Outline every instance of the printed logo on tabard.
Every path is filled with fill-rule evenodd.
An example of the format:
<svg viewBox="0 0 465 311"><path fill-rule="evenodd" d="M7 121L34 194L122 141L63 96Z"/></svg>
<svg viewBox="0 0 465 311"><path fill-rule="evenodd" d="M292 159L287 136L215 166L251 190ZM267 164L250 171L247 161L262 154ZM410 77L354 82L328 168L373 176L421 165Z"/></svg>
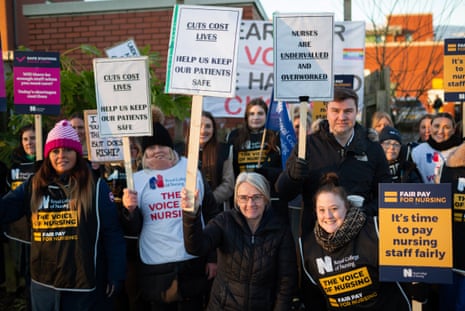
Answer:
<svg viewBox="0 0 465 311"><path fill-rule="evenodd" d="M149 180L149 185L150 189L164 188L164 180L162 175L159 174L153 177Z"/></svg>

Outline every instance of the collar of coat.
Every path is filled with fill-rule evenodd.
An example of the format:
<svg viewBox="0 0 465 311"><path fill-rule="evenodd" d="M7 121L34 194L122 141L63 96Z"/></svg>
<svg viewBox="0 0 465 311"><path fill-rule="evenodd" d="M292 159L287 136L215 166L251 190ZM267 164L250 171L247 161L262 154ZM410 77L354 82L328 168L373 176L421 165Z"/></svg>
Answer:
<svg viewBox="0 0 465 311"><path fill-rule="evenodd" d="M355 123L354 130L354 136L352 140L349 145L344 148L347 153L353 153L357 155L365 155L368 147L368 143L370 140L367 129L359 124L360 123ZM321 122L319 129L315 134L320 135L323 139L328 141L332 144L339 147L339 148L343 148L337 141L333 134L329 132L329 124L327 120Z"/></svg>

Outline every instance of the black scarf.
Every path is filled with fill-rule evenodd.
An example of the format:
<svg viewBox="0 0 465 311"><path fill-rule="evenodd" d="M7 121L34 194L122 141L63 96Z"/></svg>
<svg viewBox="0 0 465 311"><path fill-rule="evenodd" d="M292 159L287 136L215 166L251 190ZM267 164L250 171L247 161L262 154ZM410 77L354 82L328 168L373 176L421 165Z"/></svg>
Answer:
<svg viewBox="0 0 465 311"><path fill-rule="evenodd" d="M353 206L349 207L349 208L343 223L339 229L335 232L330 234L323 229L319 226L318 221L315 225L314 231L316 240L319 245L324 249L329 252L333 252L337 250L345 245L356 237L365 223L367 218L360 208Z"/></svg>
<svg viewBox="0 0 465 311"><path fill-rule="evenodd" d="M431 135L427 141L427 143L434 149L440 151L447 150L451 148L459 145L462 143L462 139L458 136L456 135L452 135L449 139L443 142L439 143L433 140Z"/></svg>

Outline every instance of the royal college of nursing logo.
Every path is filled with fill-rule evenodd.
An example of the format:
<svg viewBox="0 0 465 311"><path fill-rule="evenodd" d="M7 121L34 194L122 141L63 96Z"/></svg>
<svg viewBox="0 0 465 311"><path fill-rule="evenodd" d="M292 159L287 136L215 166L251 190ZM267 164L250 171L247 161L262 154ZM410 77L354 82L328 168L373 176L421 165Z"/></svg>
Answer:
<svg viewBox="0 0 465 311"><path fill-rule="evenodd" d="M162 175L159 174L153 177L149 180L149 185L150 189L164 188L164 180Z"/></svg>
<svg viewBox="0 0 465 311"><path fill-rule="evenodd" d="M403 271L403 277L405 278L409 278L413 277L413 272L411 268L404 268Z"/></svg>

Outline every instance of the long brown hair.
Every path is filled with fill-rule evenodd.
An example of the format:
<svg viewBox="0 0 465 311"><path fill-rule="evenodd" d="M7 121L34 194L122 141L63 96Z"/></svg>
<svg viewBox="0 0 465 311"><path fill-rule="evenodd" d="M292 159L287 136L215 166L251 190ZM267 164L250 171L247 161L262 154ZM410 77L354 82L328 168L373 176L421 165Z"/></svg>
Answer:
<svg viewBox="0 0 465 311"><path fill-rule="evenodd" d="M60 177L52 166L49 156L45 158L40 168L32 178L31 210L33 214L37 213L43 198L47 193L47 189L50 184L55 184L60 187L67 195L70 200L69 204L71 209L80 211L81 209L86 216L92 208L93 202L93 190L95 185L89 165L85 159L77 155L76 164L69 174L69 179L65 182Z"/></svg>
<svg viewBox="0 0 465 311"><path fill-rule="evenodd" d="M216 169L218 155L219 151L219 146L217 136L217 126L213 116L210 112L202 111L202 116L207 118L211 120L213 127L213 133L211 139L207 142L205 144L202 149L202 171L204 175L210 182L213 190L218 186L217 175L217 167Z"/></svg>
<svg viewBox="0 0 465 311"><path fill-rule="evenodd" d="M238 130L238 137L234 143L237 150L240 150L247 140L249 140L250 134L250 129L248 125L248 118L250 111L253 106L258 106L262 107L266 115L268 114L268 108L265 102L260 98L255 98L248 102L246 108L244 118L245 126L244 126ZM271 150L278 151L277 142L277 137L273 131L267 131L265 138L266 145L265 149Z"/></svg>
<svg viewBox="0 0 465 311"><path fill-rule="evenodd" d="M220 148L217 136L217 127L216 122L213 116L210 112L206 111L202 111L202 117L205 117L211 120L213 128L212 136L208 142L206 142L202 149L201 158L202 167L198 167L202 172L203 176L208 180L213 190L218 186L221 181L217 180L218 176L217 171L217 161L220 150ZM189 147L187 144L185 155L188 156L189 151ZM188 133L186 140L188 142L190 133Z"/></svg>

